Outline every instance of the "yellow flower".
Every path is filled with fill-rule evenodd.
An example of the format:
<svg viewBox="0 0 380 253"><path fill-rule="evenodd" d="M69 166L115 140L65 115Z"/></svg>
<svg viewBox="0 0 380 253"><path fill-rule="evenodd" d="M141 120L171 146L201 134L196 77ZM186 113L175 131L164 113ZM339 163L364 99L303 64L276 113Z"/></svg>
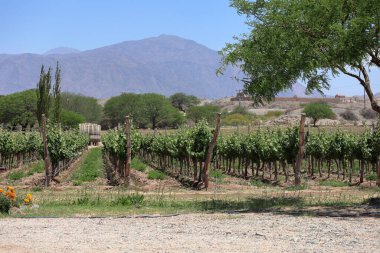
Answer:
<svg viewBox="0 0 380 253"><path fill-rule="evenodd" d="M29 198L25 198L24 201L26 204L29 204L30 201Z"/></svg>
<svg viewBox="0 0 380 253"><path fill-rule="evenodd" d="M30 200L31 201L33 199L31 194L29 192L26 196L26 198Z"/></svg>

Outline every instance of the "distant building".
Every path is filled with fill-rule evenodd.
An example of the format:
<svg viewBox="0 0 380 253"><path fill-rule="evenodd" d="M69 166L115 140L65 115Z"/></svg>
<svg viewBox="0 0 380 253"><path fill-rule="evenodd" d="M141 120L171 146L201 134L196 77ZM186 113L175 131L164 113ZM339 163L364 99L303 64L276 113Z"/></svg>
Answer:
<svg viewBox="0 0 380 253"><path fill-rule="evenodd" d="M342 99L346 98L346 96L337 94L335 96L336 99Z"/></svg>

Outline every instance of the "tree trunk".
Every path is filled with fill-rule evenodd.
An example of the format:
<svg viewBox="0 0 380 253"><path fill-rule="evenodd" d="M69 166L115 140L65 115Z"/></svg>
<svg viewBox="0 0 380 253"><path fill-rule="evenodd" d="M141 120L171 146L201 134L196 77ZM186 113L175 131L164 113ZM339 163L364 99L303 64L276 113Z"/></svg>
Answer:
<svg viewBox="0 0 380 253"><path fill-rule="evenodd" d="M365 165L364 160L361 160L360 167L360 183L363 183L364 181L364 173Z"/></svg>

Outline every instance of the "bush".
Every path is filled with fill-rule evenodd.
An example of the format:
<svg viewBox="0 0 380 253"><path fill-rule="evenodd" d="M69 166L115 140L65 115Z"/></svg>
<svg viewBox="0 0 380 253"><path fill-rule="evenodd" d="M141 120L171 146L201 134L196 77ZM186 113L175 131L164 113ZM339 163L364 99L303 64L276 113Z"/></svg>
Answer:
<svg viewBox="0 0 380 253"><path fill-rule="evenodd" d="M5 191L6 190L0 188L0 213L9 213L9 210L13 207L20 207L20 205L31 205L33 199L31 194L27 193L24 199L17 197L17 196L16 192L14 188L10 186L7 186L7 190Z"/></svg>
<svg viewBox="0 0 380 253"><path fill-rule="evenodd" d="M343 111L345 112L340 113L340 116L344 119L350 121L357 121L358 119L358 118L355 113L350 110L346 109L348 110Z"/></svg>
<svg viewBox="0 0 380 253"><path fill-rule="evenodd" d="M239 113L235 113L233 114L227 115L222 121L224 125L234 126L243 125L247 125L250 123L250 119L245 115Z"/></svg>
<svg viewBox="0 0 380 253"><path fill-rule="evenodd" d="M148 175L148 179L154 180L157 179L162 180L166 178L166 175L165 174L161 172L156 170L151 170L153 171L149 171Z"/></svg>
<svg viewBox="0 0 380 253"><path fill-rule="evenodd" d="M373 110L369 108L365 108L361 110L360 113L363 117L363 118L368 119L374 119L378 116L377 112L376 112Z"/></svg>
<svg viewBox="0 0 380 253"><path fill-rule="evenodd" d="M275 117L278 117L284 114L284 113L283 111L275 110L271 110L273 111L269 111L264 115L269 118Z"/></svg>
<svg viewBox="0 0 380 253"><path fill-rule="evenodd" d="M8 213L11 207L11 200L3 195L4 194L0 194L0 213Z"/></svg>

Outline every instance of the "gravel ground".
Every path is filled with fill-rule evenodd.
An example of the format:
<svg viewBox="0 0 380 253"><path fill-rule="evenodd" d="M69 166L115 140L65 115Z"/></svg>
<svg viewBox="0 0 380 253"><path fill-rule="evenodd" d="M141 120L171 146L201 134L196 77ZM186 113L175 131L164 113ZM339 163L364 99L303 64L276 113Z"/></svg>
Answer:
<svg viewBox="0 0 380 253"><path fill-rule="evenodd" d="M12 218L0 219L0 252L24 253L47 252L89 252L93 253L100 252L104 253L115 252L261 252L379 252L380 244L380 218L347 218L313 217L265 214L189 214L169 217L93 218L48 218L18 219Z"/></svg>

